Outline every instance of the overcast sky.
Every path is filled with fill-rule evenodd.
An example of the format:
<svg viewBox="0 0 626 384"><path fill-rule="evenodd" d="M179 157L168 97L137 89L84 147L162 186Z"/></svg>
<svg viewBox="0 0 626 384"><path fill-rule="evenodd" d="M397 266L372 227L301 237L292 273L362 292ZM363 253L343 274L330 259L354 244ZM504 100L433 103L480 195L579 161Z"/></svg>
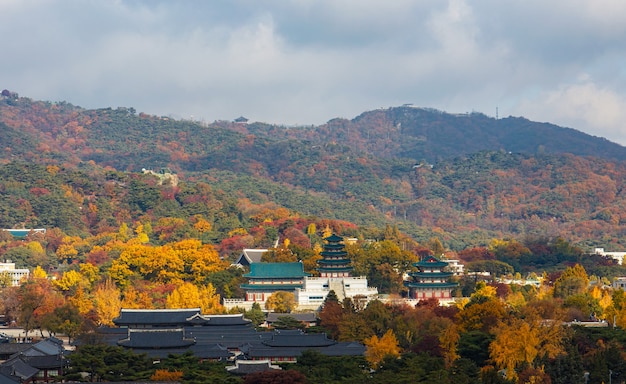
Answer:
<svg viewBox="0 0 626 384"><path fill-rule="evenodd" d="M322 124L335 117L351 119L365 111L408 103L455 113L477 111L493 117L519 116L570 127L626 145L626 1L618 0L421 0L225 0L199 1L49 0L0 0L0 87L37 100L64 101L86 108L133 107L139 112L208 121L231 120L242 115L253 121L283 124Z"/></svg>

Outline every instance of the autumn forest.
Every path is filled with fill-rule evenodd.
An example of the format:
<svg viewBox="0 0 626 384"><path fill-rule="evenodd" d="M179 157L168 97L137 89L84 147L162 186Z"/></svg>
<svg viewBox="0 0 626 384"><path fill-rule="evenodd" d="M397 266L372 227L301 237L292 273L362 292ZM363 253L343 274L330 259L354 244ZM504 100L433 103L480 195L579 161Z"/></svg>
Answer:
<svg viewBox="0 0 626 384"><path fill-rule="evenodd" d="M460 116L408 106L367 112L351 120L337 118L319 127L291 127L252 123L186 121L138 113L132 108L84 109L65 102L35 101L7 91L0 98L0 228L46 228L45 234L32 232L22 239L0 230L0 256L31 272L29 279L16 288L0 273L0 306L7 322L22 327L34 337L58 333L93 347L96 327L112 324L122 308L201 308L204 314L227 313L220 300L243 297L244 270L231 266L244 248L268 248L264 261L302 261L305 271L314 275L326 235L334 233L357 240L346 247L356 275L363 276L387 298L406 298L405 274L414 271L413 263L428 255L460 260L471 275L455 277L457 305L445 307L430 299L410 307L399 300L373 301L363 308L350 300L327 299L311 332L325 332L334 340L362 342L368 349L363 359L334 358L311 353L283 368L284 382L336 383L579 383L624 382L626 378L626 295L610 285L616 277L626 276L626 268L610 258L591 253L596 246L611 251L626 250L626 148L573 130L511 117L499 121L477 113ZM173 356L162 364L184 382L263 382L272 378L229 378L223 367ZM583 327L574 323L591 319L607 327ZM155 378L149 363L139 379ZM245 315L260 325L258 308ZM123 352L101 349L99 354Z"/></svg>

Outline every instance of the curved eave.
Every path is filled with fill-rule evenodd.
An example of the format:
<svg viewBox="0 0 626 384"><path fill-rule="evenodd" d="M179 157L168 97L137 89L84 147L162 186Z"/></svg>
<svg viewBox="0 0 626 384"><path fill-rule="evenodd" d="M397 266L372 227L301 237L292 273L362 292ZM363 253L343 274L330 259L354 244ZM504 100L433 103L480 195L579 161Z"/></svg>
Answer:
<svg viewBox="0 0 626 384"><path fill-rule="evenodd" d="M240 287L245 290L269 291L284 290L294 290L298 288L302 288L304 286L301 284L272 284L263 285L249 284L242 284Z"/></svg>
<svg viewBox="0 0 626 384"><path fill-rule="evenodd" d="M443 268L449 265L449 264L450 263L438 261L440 262L421 262L413 263L413 265L419 268L423 268L427 269L434 268Z"/></svg>
<svg viewBox="0 0 626 384"><path fill-rule="evenodd" d="M406 282L403 284L407 287L414 288L422 288L426 289L431 288L453 288L458 286L458 283L422 283L410 282Z"/></svg>
<svg viewBox="0 0 626 384"><path fill-rule="evenodd" d="M414 273L409 273L409 276L415 277L436 278L446 278L451 276L454 274L451 272L430 272L432 273L424 272L412 272Z"/></svg>
<svg viewBox="0 0 626 384"><path fill-rule="evenodd" d="M334 252L330 251L324 251L320 252L320 255L324 257L347 257L348 253L345 251L338 251Z"/></svg>
<svg viewBox="0 0 626 384"><path fill-rule="evenodd" d="M351 263L351 261L347 259L335 259L337 260L331 259L321 259L323 260L318 260L318 264L322 265L323 264L335 265L340 264L345 264L347 265Z"/></svg>
<svg viewBox="0 0 626 384"><path fill-rule="evenodd" d="M322 267L318 268L319 273L320 272L348 272L353 270L353 268L352 267L338 268L323 268Z"/></svg>

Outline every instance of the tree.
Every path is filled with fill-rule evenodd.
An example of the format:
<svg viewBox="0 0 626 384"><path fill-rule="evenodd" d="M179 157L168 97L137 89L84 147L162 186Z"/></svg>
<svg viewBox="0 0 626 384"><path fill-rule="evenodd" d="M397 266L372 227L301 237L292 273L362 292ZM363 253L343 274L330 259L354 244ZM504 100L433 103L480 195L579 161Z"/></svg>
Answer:
<svg viewBox="0 0 626 384"><path fill-rule="evenodd" d="M566 298L570 296L583 293L586 291L589 284L589 278L584 268L579 264L577 264L573 267L567 268L555 282L554 285L554 296L560 298Z"/></svg>
<svg viewBox="0 0 626 384"><path fill-rule="evenodd" d="M271 325L275 329L298 329L302 330L302 329L306 328L306 324L290 316L279 316L277 320Z"/></svg>
<svg viewBox="0 0 626 384"><path fill-rule="evenodd" d="M366 345L366 350L365 355L367 360L372 368L377 369L382 361L388 356L397 357L400 355L400 350L396 336L390 328L380 339L375 335L370 338L364 340L364 344Z"/></svg>
<svg viewBox="0 0 626 384"><path fill-rule="evenodd" d="M452 324L445 329L439 336L439 340L443 353L444 361L445 359L446 368L450 368L455 361L461 357L457 352L460 336L457 329L456 325Z"/></svg>
<svg viewBox="0 0 626 384"><path fill-rule="evenodd" d="M19 287L18 296L20 303L18 317L18 324L25 329L26 335L30 330L37 329L42 330L43 322L44 317L53 312L55 308L63 305L63 299L52 287L50 283L47 279L38 279L34 278L28 280Z"/></svg>
<svg viewBox="0 0 626 384"><path fill-rule="evenodd" d="M65 380L83 380L88 379L89 382L114 381L146 381L154 372L154 368L152 360L145 354L138 355L122 347L99 344L93 345L83 345L70 355L70 364L63 376ZM86 373L86 377L82 376Z"/></svg>
<svg viewBox="0 0 626 384"><path fill-rule="evenodd" d="M266 301L265 305L266 309L276 312L281 313L289 313L295 309L296 305L295 297L293 293L284 291L277 291L272 294Z"/></svg>
<svg viewBox="0 0 626 384"><path fill-rule="evenodd" d="M79 334L83 324L83 318L76 307L73 305L68 303L60 307L55 308L53 312L45 316L43 321L45 328L52 332L67 335L69 343L71 343L74 337Z"/></svg>
<svg viewBox="0 0 626 384"><path fill-rule="evenodd" d="M220 303L220 296L216 293L215 289L211 283L203 287L199 287L189 282L185 282L179 286L167 296L166 303L166 308L201 308L202 313L207 314L223 313L223 308Z"/></svg>
<svg viewBox="0 0 626 384"><path fill-rule="evenodd" d="M259 303L255 302L254 302L250 310L244 312L244 317L251 321L254 326L257 327L265 321L266 317L265 313L262 310Z"/></svg>
<svg viewBox="0 0 626 384"><path fill-rule="evenodd" d="M105 281L97 287L94 293L94 301L97 317L97 321L98 325L109 326L113 326L113 319L118 318L121 308L121 299L119 290L115 286L113 282L110 279Z"/></svg>
<svg viewBox="0 0 626 384"><path fill-rule="evenodd" d="M294 370L270 370L261 372L248 374L244 378L244 384L307 384L306 376L299 372Z"/></svg>

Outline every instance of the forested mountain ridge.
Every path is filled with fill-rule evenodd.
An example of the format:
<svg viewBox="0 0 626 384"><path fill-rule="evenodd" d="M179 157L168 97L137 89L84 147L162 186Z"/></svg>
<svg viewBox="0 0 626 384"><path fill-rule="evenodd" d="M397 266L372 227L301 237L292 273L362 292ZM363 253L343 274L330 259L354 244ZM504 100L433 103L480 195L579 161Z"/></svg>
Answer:
<svg viewBox="0 0 626 384"><path fill-rule="evenodd" d="M626 150L619 145L569 129L512 118L496 120L480 114L452 115L434 110L404 107L367 112L352 120L335 119L319 127L285 127L255 123L246 125L220 121L208 125L137 113L131 108L86 110L66 103L39 102L24 98L4 98L0 103L0 142L5 150L2 157L4 163L27 162L59 166L64 170L76 169L100 179L99 187L119 185L123 177L117 171L137 173L143 168L170 167L187 183L202 181L231 197L254 205L275 204L303 214L380 227L395 224L421 242L437 235L450 248L459 250L472 245L485 245L493 238L535 236L564 236L574 243L586 246L624 247L622 223L626 221L626 201L623 194L626 169L621 161L580 156L594 153L621 160ZM237 224L223 225L224 234L213 233L215 240L227 238L227 232L241 225L239 218ZM19 215L8 215L3 226L23 224ZM159 204L141 207L138 213L155 209ZM141 196L128 197L125 207ZM80 231L95 231L87 226Z"/></svg>
<svg viewBox="0 0 626 384"><path fill-rule="evenodd" d="M480 113L452 114L432 109L403 106L365 112L351 120L336 118L320 126L293 127L273 126L257 123L243 125L223 124L224 127L259 136L310 140L314 144L337 142L356 150L387 158L410 158L433 162L482 151L500 150L530 154L545 153L557 154L568 153L581 156L592 156L609 159L622 160L626 159L626 148L603 138L592 136L573 129L560 127L552 124L534 122L523 118L511 117L496 119Z"/></svg>

